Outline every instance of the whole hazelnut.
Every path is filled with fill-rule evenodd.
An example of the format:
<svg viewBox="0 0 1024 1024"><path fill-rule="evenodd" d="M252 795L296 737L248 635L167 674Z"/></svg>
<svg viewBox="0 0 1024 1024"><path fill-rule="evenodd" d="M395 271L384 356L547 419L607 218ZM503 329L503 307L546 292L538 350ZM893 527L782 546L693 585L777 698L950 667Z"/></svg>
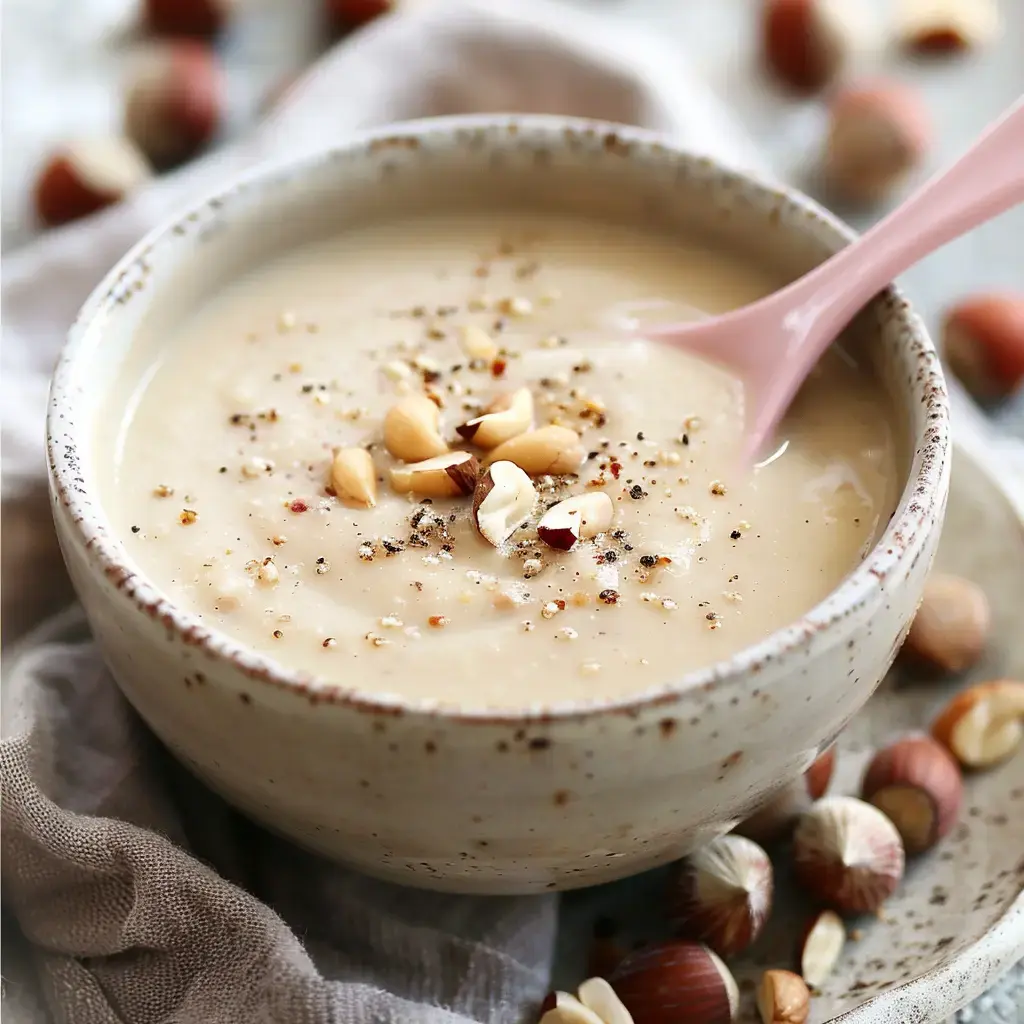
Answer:
<svg viewBox="0 0 1024 1024"><path fill-rule="evenodd" d="M943 328L943 350L948 367L974 397L981 401L997 401L1007 397L1019 387L1024 379L1024 293L989 293L968 297L951 308L946 315Z"/></svg>
<svg viewBox="0 0 1024 1024"><path fill-rule="evenodd" d="M962 672L971 667L981 656L991 631L991 613L985 593L979 586L961 577L945 574L933 574L926 583L920 604L902 651L904 658L934 672Z"/></svg>
<svg viewBox="0 0 1024 1024"><path fill-rule="evenodd" d="M144 0L143 16L147 29L156 35L210 38L218 34L227 24L237 5L237 0Z"/></svg>
<svg viewBox="0 0 1024 1024"><path fill-rule="evenodd" d="M905 737L878 751L869 764L862 781L861 795L885 814L899 830L907 855L919 854L929 849L952 829L958 818L963 801L963 785L959 767L948 751L928 735Z"/></svg>
<svg viewBox="0 0 1024 1024"><path fill-rule="evenodd" d="M823 904L843 913L854 914L876 911L895 890L904 874L904 852L901 838L895 826L884 814L869 804L851 797L833 796L818 801L800 820L793 838L793 860L796 878L806 890Z"/></svg>
<svg viewBox="0 0 1024 1024"><path fill-rule="evenodd" d="M182 40L151 46L142 51L127 85L124 114L124 131L158 168L166 168L191 158L211 140L221 123L224 105L222 75L213 50L204 43Z"/></svg>
<svg viewBox="0 0 1024 1024"><path fill-rule="evenodd" d="M835 0L765 0L762 9L761 42L765 63L774 76L791 89L799 93L812 93L822 89L837 77L849 58L855 38L854 27L849 18L849 10L853 5L840 3Z"/></svg>
<svg viewBox="0 0 1024 1024"><path fill-rule="evenodd" d="M920 95L909 86L891 82L872 82L848 87L836 93L830 104L828 137L824 160L824 173L827 186L839 199L858 204L872 204L884 199L907 175L921 164L931 145L932 130L927 109Z"/></svg>
<svg viewBox="0 0 1024 1024"><path fill-rule="evenodd" d="M1024 741L1024 681L998 680L974 685L956 695L939 714L932 727L932 736L952 753L963 767L978 769L990 767L1012 756Z"/></svg>
<svg viewBox="0 0 1024 1024"><path fill-rule="evenodd" d="M716 839L678 863L671 879L668 898L670 918L682 936L704 942L724 958L743 952L758 936L770 914L773 892L773 874L771 862L762 848L750 840L738 835L726 835Z"/></svg>
<svg viewBox="0 0 1024 1024"><path fill-rule="evenodd" d="M71 141L55 152L41 168L34 187L34 205L40 221L49 226L57 226L89 215L119 202L149 180L152 172L143 154L128 140L116 136Z"/></svg>
<svg viewBox="0 0 1024 1024"><path fill-rule="evenodd" d="M635 1024L731 1024L737 1017L739 1001L739 988L729 969L713 951L698 942L676 941L643 948L629 955L609 979L614 990L631 1015Z"/></svg>

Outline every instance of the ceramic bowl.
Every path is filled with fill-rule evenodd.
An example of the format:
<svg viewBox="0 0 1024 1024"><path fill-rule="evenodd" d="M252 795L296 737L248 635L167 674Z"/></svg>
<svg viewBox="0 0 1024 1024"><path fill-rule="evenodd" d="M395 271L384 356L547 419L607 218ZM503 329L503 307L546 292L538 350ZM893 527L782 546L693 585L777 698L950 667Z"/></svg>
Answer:
<svg viewBox="0 0 1024 1024"><path fill-rule="evenodd" d="M354 679L343 683L300 676L239 644L168 601L129 559L104 510L98 484L105 455L94 442L99 418L119 414L109 398L140 329L158 330L252 266L359 220L450 204L519 202L592 216L655 223L681 233L700 232L796 276L848 241L848 230L807 198L732 173L644 131L557 118L486 116L425 121L371 134L301 162L259 170L147 237L111 272L80 313L55 373L48 422L48 446L56 525L71 576L117 682L144 720L185 764L239 809L294 840L369 873L409 884L461 892L520 893L591 885L664 863L723 832L810 764L868 699L889 666L910 622L937 544L949 479L948 408L936 353L921 324L895 289L880 294L848 333L847 343L861 353L889 394L906 452L895 513L876 546L835 592L801 619L730 659L630 698L498 713L468 708L455 711L373 694Z"/></svg>

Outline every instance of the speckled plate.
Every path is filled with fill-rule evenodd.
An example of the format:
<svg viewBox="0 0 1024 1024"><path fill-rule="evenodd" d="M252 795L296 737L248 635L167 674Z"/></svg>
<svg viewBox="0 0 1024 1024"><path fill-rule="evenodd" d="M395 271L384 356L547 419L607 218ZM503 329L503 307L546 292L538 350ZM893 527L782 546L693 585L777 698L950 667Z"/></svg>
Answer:
<svg viewBox="0 0 1024 1024"><path fill-rule="evenodd" d="M934 850L913 862L897 895L884 907L884 918L851 922L859 937L849 942L839 966L813 1002L810 1024L896 1024L940 1022L982 992L1004 971L1024 956L1024 753L996 770L968 778L964 814L956 830ZM1002 676L1024 678L1024 640L1020 611L1024 604L1024 515L971 453L960 447L954 466L947 518L938 559L938 568L970 577L985 587L994 610L995 638L984 661L970 676L977 680ZM625 941L666 937L668 928L659 916L666 873L659 870L609 886L565 895L555 984L571 989L584 978L586 950L595 918L606 915L620 924ZM840 753L831 792L856 793L860 774L872 750L899 731L922 727L963 680L926 683L904 679L895 669L838 741ZM786 877L779 877L773 917L757 945L731 964L745 998L740 1021L758 1020L752 992L764 967L793 967L788 957L809 907Z"/></svg>

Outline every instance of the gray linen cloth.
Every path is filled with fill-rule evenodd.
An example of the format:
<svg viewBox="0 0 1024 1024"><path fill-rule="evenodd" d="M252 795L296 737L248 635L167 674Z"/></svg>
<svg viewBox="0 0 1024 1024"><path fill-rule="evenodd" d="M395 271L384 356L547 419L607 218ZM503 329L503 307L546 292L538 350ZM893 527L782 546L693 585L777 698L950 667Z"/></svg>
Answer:
<svg viewBox="0 0 1024 1024"><path fill-rule="evenodd" d="M133 242L182 204L264 158L321 147L355 128L429 114L509 110L586 115L652 126L735 166L753 167L758 161L724 111L661 40L538 0L501 4L450 1L422 5L359 34L326 58L286 105L247 139L149 187L125 205L42 238L3 260L2 438L3 458L3 628L6 643L35 628L4 654L2 771L5 1012L14 1020L90 1024L313 1024L514 1022L529 1014L546 991L556 925L556 897L468 898L416 892L359 877L269 835L231 810L178 767L141 726L104 669L77 608L37 625L72 599L50 525L42 441L48 375L67 327L90 289Z"/></svg>

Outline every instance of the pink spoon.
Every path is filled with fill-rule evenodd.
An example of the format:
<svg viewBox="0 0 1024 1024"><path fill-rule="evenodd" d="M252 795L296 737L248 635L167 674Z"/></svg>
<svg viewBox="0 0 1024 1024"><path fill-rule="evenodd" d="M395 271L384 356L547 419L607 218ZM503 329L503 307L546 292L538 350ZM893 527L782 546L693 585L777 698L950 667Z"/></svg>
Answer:
<svg viewBox="0 0 1024 1024"><path fill-rule="evenodd" d="M970 150L946 171L934 177L869 231L804 276L755 303L704 322L637 328L647 337L670 342L728 368L746 383L748 419L744 456L749 464L772 434L809 372L855 314L896 276L933 251L1024 200L1024 101L1020 101L982 135Z"/></svg>

